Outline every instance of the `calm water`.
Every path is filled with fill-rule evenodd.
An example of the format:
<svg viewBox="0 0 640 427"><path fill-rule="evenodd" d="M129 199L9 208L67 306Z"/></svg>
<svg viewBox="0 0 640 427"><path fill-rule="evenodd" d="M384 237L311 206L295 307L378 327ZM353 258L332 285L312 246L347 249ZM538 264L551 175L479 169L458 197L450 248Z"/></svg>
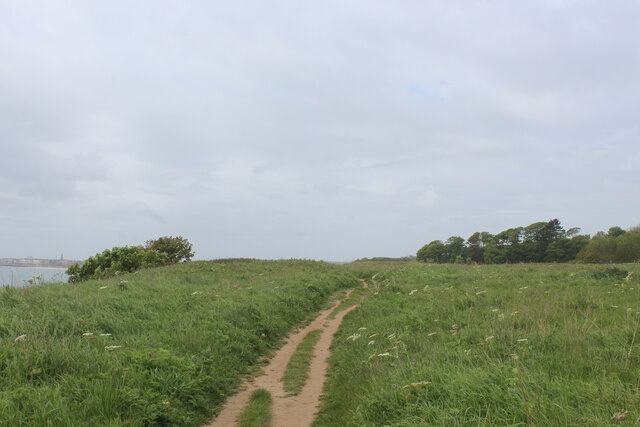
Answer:
<svg viewBox="0 0 640 427"><path fill-rule="evenodd" d="M21 287L26 285L24 281L36 276L41 276L44 282L67 282L68 277L65 273L65 268L40 268L22 267L0 266L0 286L10 286Z"/></svg>

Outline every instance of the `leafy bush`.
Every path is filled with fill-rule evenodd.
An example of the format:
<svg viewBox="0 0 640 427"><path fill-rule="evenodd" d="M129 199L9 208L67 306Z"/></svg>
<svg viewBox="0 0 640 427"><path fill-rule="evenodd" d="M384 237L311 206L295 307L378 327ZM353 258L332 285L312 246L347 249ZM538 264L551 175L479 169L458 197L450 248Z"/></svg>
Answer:
<svg viewBox="0 0 640 427"><path fill-rule="evenodd" d="M169 256L164 253L146 249L141 246L124 246L107 249L101 253L88 258L81 266L75 264L69 267L66 272L69 276L69 283L75 283L94 278L99 279L112 276L120 272L132 272L143 268L160 266L168 263Z"/></svg>
<svg viewBox="0 0 640 427"><path fill-rule="evenodd" d="M69 283L76 283L93 278L100 279L113 276L121 272L131 272L141 269L177 263L181 261L189 261L194 255L191 243L181 236L175 237L167 236L152 240L148 240L145 247L139 245L135 246L114 247L111 250L107 249L101 253L87 259L82 265L76 264L69 267L66 272L69 276Z"/></svg>
<svg viewBox="0 0 640 427"><path fill-rule="evenodd" d="M162 237L155 240L148 240L146 243L146 249L154 251L158 253L163 253L167 255L169 264L177 263L183 261L189 261L194 255L191 243L186 239L181 236L176 237L168 236Z"/></svg>

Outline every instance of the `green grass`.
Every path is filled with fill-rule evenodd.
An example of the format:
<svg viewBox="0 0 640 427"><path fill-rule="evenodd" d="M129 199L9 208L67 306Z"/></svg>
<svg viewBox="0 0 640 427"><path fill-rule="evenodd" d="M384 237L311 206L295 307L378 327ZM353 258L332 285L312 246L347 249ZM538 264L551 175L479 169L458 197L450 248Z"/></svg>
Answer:
<svg viewBox="0 0 640 427"><path fill-rule="evenodd" d="M298 345L294 353L291 357L282 378L285 391L292 395L297 395L303 387L307 379L311 360L313 356L313 350L321 335L322 330L315 330L309 332Z"/></svg>
<svg viewBox="0 0 640 427"><path fill-rule="evenodd" d="M238 417L236 427L268 427L271 419L271 395L266 389L258 389L251 393L249 402Z"/></svg>
<svg viewBox="0 0 640 427"><path fill-rule="evenodd" d="M199 425L210 419L221 402L236 389L242 376L254 369L260 357L272 351L289 331L321 308L335 291L359 285L355 275L337 266L316 261L278 261L195 262L121 275L105 281L89 281L76 284L47 284L25 289L0 288L0 425L23 426L68 426L91 425L130 426L163 425Z"/></svg>
<svg viewBox="0 0 640 427"><path fill-rule="evenodd" d="M640 289L640 267L636 264L617 265L617 269L571 264L476 266L431 265L412 263L401 265L352 265L347 267L364 276L376 275L377 288L343 322L333 343L328 384L316 426L375 425L411 426L434 425L460 426L465 425L632 425L640 416ZM623 409L631 412L624 421L612 421L611 417Z"/></svg>

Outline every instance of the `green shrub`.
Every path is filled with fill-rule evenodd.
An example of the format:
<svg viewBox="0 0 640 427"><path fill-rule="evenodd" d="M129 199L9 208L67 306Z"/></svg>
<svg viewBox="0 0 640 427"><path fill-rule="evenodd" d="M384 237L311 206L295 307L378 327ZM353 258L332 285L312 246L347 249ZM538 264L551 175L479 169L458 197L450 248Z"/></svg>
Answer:
<svg viewBox="0 0 640 427"><path fill-rule="evenodd" d="M189 261L194 255L191 243L186 239L180 236L176 237L167 236L152 240L146 241L146 249L162 254L167 254L168 263L177 263L183 261Z"/></svg>
<svg viewBox="0 0 640 427"><path fill-rule="evenodd" d="M160 266L168 263L169 258L167 254L147 249L141 246L126 246L122 247L115 247L110 250L108 249L99 254L88 258L81 266L75 264L69 267L66 272L69 276L69 283L75 283L87 280L91 278L99 279L113 276L122 272L132 272L144 268Z"/></svg>

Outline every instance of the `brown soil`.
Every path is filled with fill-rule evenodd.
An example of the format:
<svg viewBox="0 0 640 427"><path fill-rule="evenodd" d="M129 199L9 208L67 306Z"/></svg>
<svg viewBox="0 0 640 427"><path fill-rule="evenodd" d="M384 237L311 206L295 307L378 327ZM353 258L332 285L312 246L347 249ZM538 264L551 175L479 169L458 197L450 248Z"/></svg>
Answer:
<svg viewBox="0 0 640 427"><path fill-rule="evenodd" d="M235 425L236 419L248 402L251 392L262 387L273 395L271 427L302 427L311 425L320 403L320 398L326 377L328 366L329 349L334 336L344 316L357 306L352 306L340 312L332 319L327 319L330 313L341 301L337 301L332 307L323 311L307 326L291 334L284 345L275 355L264 369L264 373L243 385L240 392L228 399L220 413L207 427L229 427ZM322 330L321 336L314 349L314 356L311 361L308 379L299 394L295 396L288 396L284 389L281 379L284 373L289 360L299 344L308 332L317 329ZM349 298L351 289L344 298ZM362 286L367 287L364 281Z"/></svg>

